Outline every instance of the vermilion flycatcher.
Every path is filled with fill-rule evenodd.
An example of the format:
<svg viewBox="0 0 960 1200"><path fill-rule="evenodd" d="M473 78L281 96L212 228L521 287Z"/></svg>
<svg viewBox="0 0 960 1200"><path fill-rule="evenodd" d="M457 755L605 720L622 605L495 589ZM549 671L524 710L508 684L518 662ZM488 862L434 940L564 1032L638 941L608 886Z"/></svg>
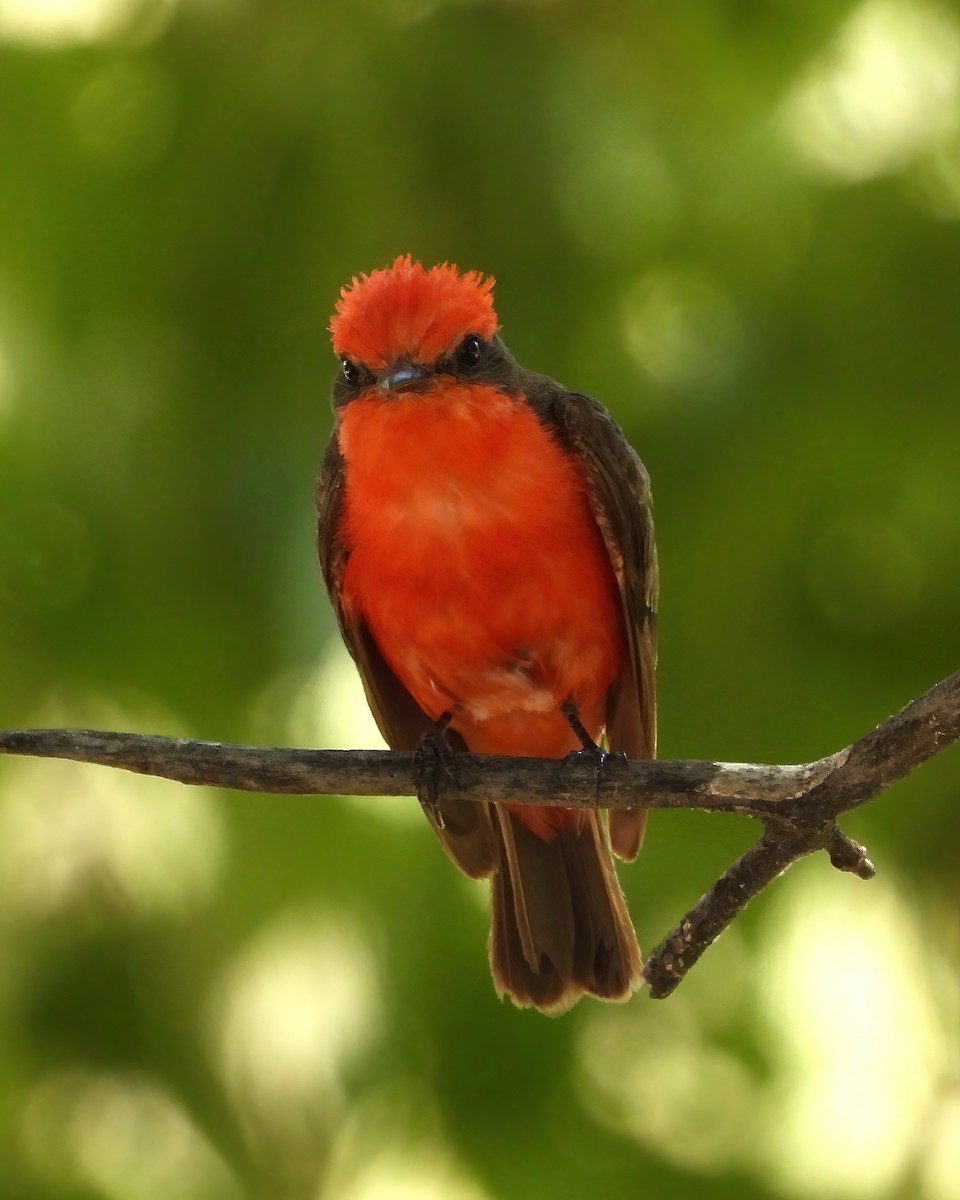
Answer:
<svg viewBox="0 0 960 1200"><path fill-rule="evenodd" d="M336 427L325 457L319 488L319 551L325 582L381 732L391 748L415 750L424 736L445 729L451 748L484 754L559 757L605 739L609 750L640 759L655 752L655 619L657 575L648 475L613 419L598 402L518 366L499 339L491 279L444 264L428 270L407 255L344 288L330 326L341 367L332 390ZM497 991L522 1005L560 1013L586 992L611 1001L625 999L639 983L642 960L610 854L632 860L641 846L644 812L611 812L609 824L595 811L441 799L425 809L446 852L469 877L492 877L491 967Z"/></svg>

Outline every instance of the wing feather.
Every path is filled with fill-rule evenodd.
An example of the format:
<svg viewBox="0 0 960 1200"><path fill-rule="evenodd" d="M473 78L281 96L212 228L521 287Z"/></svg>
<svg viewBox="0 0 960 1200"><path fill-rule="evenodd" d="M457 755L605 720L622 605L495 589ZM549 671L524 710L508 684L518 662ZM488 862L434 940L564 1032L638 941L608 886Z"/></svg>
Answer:
<svg viewBox="0 0 960 1200"><path fill-rule="evenodd" d="M582 464L589 486L590 502L619 586L629 648L629 660L608 694L606 731L609 748L635 758L653 758L656 752L656 619L659 579L651 504L650 480L645 467L610 414L595 399L568 391L542 376L531 376L525 388L539 416L561 444ZM610 830L612 847L620 858L634 859L642 842L646 814L644 810L611 811Z"/></svg>

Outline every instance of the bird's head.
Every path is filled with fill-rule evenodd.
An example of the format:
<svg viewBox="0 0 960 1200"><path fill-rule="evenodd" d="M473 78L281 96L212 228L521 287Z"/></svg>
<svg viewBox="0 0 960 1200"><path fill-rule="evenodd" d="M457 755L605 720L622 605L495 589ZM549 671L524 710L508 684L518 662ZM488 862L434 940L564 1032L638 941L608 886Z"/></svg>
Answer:
<svg viewBox="0 0 960 1200"><path fill-rule="evenodd" d="M473 271L460 273L454 265L444 264L427 269L407 255L399 257L389 267L356 277L342 292L330 325L334 350L342 365L334 384L333 401L337 409L371 388L383 394L428 390L438 378L446 376L464 382L489 379L492 370L503 363L507 354L496 335L498 325L492 294L494 279Z"/></svg>

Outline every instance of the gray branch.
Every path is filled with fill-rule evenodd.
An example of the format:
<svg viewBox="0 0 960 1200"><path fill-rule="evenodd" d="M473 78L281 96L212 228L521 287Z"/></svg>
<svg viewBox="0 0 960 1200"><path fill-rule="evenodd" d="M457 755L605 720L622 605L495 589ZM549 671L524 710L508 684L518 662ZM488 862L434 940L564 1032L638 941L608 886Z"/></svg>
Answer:
<svg viewBox="0 0 960 1200"><path fill-rule="evenodd" d="M869 801L960 736L960 670L846 748L818 761L797 765L762 765L695 761L629 761L609 757L599 772L590 762L456 755L456 793L466 799L568 807L639 808L692 808L715 812L735 812L760 820L766 828L757 843L732 865L651 955L644 971L653 998L668 996L699 957L748 902L798 858L825 849L835 867L867 879L875 872L864 850L839 830L837 817ZM364 750L346 751L255 747L135 734L81 730L36 729L0 731L0 753L66 759L109 766L192 784L277 794L320 795L416 795L419 782L412 753Z"/></svg>

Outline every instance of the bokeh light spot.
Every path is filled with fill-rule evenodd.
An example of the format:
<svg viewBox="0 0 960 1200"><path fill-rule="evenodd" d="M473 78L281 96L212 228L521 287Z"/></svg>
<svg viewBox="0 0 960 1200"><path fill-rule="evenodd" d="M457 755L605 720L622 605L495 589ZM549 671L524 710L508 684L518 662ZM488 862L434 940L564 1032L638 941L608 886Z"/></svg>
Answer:
<svg viewBox="0 0 960 1200"><path fill-rule="evenodd" d="M384 749L386 745L369 708L356 667L340 640L330 640L323 658L310 672L286 672L270 681L257 697L253 706L253 721L260 737L272 741L278 739L295 746L322 746L329 749ZM365 816L410 825L423 821L418 805L402 797L365 796L348 797L343 802L357 807Z"/></svg>
<svg viewBox="0 0 960 1200"><path fill-rule="evenodd" d="M145 17L150 18L152 27L157 21L157 14L171 11L174 0L0 0L0 38L52 46L75 42L85 43L111 39L127 32L134 22Z"/></svg>
<svg viewBox="0 0 960 1200"><path fill-rule="evenodd" d="M468 1173L445 1142L442 1121L433 1095L408 1079L399 1087L382 1087L356 1104L338 1130L332 1149L326 1180L321 1192L322 1200L489 1200L488 1194Z"/></svg>
<svg viewBox="0 0 960 1200"><path fill-rule="evenodd" d="M224 831L210 792L204 788L183 788L161 779L66 761L22 759L6 764L0 796L0 885L6 918L42 918L61 913L92 899L112 907L120 906L142 914L182 915L208 899L216 887L224 857ZM105 728L130 728L137 721L113 709L99 723ZM39 720L36 725L59 723Z"/></svg>
<svg viewBox="0 0 960 1200"><path fill-rule="evenodd" d="M738 1020L748 996L750 966L737 928L726 931L722 942L667 1003L653 1003L638 995L628 1006L607 1006L592 1011L577 1046L585 1102L597 1122L623 1133L683 1170L712 1171L749 1161L756 1138L755 1109L760 1087L739 1055L726 1044L729 1024Z"/></svg>
<svg viewBox="0 0 960 1200"><path fill-rule="evenodd" d="M344 1191L337 1193L337 1200L488 1200L488 1194L435 1153L397 1154L378 1154L361 1170Z"/></svg>
<svg viewBox="0 0 960 1200"><path fill-rule="evenodd" d="M328 748L384 748L386 744L377 726L366 699L356 666L340 641L331 639L324 656L313 673L306 679L295 693L289 719L289 733L299 745L312 745L320 735Z"/></svg>
<svg viewBox="0 0 960 1200"><path fill-rule="evenodd" d="M623 330L628 349L635 360L649 375L662 384L677 388L708 385L729 377L742 342L740 320L730 300L724 293L695 270L673 266L665 266L650 271L634 282L624 296L622 307Z"/></svg>
<svg viewBox="0 0 960 1200"><path fill-rule="evenodd" d="M21 1113L20 1134L27 1157L41 1176L73 1190L82 1187L99 1196L141 1200L239 1200L243 1194L235 1178L176 1100L156 1083L135 1076L97 1075L82 1071L69 1071L42 1077L28 1093Z"/></svg>
<svg viewBox="0 0 960 1200"><path fill-rule="evenodd" d="M211 1025L215 1055L232 1101L255 1143L286 1147L291 1153L316 1142L316 1120L338 1113L342 1100L343 1074L377 1039L381 1028L379 986L372 950L363 932L355 925L318 915L295 913L280 918L252 941L225 971L215 1000Z"/></svg>
<svg viewBox="0 0 960 1200"><path fill-rule="evenodd" d="M926 1152L923 1156L921 1170L924 1187L924 1200L955 1200L960 1194L960 1075L955 1074L952 1084L952 1093L945 1098L929 1127L926 1140Z"/></svg>
<svg viewBox="0 0 960 1200"><path fill-rule="evenodd" d="M909 179L911 197L924 212L940 220L960 220L960 136L955 135L942 140L916 166Z"/></svg>
<svg viewBox="0 0 960 1200"><path fill-rule="evenodd" d="M782 129L789 145L810 170L842 182L857 181L901 169L957 123L960 82L960 24L946 9L910 0L868 0L852 14L832 47L789 94L781 114Z"/></svg>
<svg viewBox="0 0 960 1200"><path fill-rule="evenodd" d="M861 1197L883 1196L909 1164L920 1128L933 1117L944 1082L956 1076L960 1058L944 1017L957 998L937 995L930 966L931 938L920 931L894 887L878 878L867 887L811 864L809 870L795 869L767 913L766 946L757 973L766 982L759 999L770 1052L780 1078L762 1147L770 1176L787 1195ZM949 972L940 973L938 985L949 979Z"/></svg>

